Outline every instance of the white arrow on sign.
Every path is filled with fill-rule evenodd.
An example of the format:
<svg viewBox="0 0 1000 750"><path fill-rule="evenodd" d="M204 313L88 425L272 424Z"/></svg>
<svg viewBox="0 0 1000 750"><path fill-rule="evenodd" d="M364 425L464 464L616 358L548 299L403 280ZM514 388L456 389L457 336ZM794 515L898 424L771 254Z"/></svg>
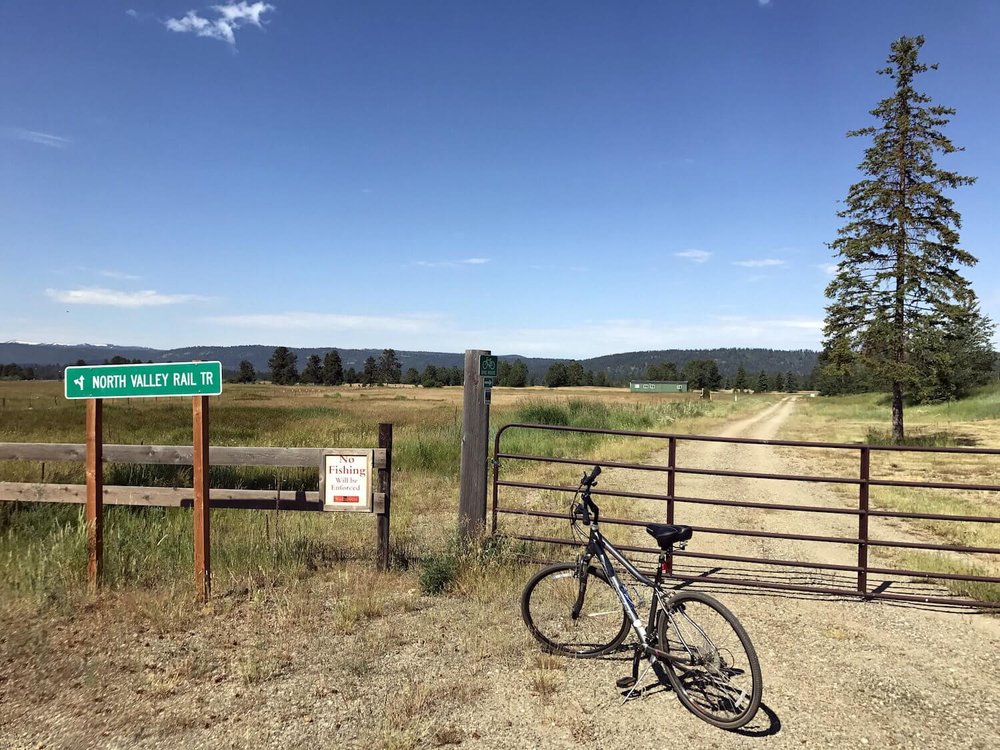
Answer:
<svg viewBox="0 0 1000 750"><path fill-rule="evenodd" d="M73 381L73 382L77 384L78 388L83 389L84 385L84 378L85 377L81 376L77 378Z"/></svg>

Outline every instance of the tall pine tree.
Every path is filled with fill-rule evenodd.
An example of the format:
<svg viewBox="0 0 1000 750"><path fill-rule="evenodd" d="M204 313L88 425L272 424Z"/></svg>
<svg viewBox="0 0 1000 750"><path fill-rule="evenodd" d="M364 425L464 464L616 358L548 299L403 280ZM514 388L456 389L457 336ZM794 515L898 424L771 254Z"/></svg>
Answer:
<svg viewBox="0 0 1000 750"><path fill-rule="evenodd" d="M344 382L344 374L342 360L337 350L331 350L325 354L323 362L323 372L322 379L324 384L333 386L340 385Z"/></svg>
<svg viewBox="0 0 1000 750"><path fill-rule="evenodd" d="M956 322L955 308L978 310L973 290L956 268L976 264L976 258L958 246L961 217L945 191L973 183L975 179L940 169L934 161L935 153L950 154L959 150L941 131L955 110L932 104L930 97L914 89L914 77L936 67L917 62L924 38L902 37L892 43L887 67L877 72L890 77L896 87L893 95L881 101L871 112L879 124L847 133L873 139L859 168L866 177L849 188L845 209L837 214L847 221L829 247L836 251L837 273L825 292L830 301L824 328L826 350L860 362L892 390L892 435L897 443L904 438L903 410L905 397L915 394L922 377L915 348L932 340L929 331L937 325L948 331ZM843 370L849 362L837 362Z"/></svg>

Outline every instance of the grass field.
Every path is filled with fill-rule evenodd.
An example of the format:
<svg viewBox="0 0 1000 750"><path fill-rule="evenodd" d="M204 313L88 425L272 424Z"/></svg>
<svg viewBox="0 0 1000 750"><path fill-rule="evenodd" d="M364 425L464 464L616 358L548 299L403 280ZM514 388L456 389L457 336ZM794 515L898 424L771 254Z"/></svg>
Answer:
<svg viewBox="0 0 1000 750"><path fill-rule="evenodd" d="M446 560L456 524L461 426L462 389L278 387L267 385L229 385L211 404L211 441L213 445L336 447L374 447L379 421L394 424L392 554L397 567L442 555ZM374 520L349 514L213 510L213 568L216 591L240 590L292 579L341 560L371 560L374 555ZM754 400L704 402L690 396L653 396L590 388L549 390L537 389L495 389L491 418L493 434L500 425L517 421L643 431L704 429L736 411L754 408ZM51 606L72 606L84 592L85 531L81 506L0 503L0 589ZM111 507L105 509L105 579L110 588L187 586L191 575L192 534L190 512L178 509ZM0 382L0 442L84 442L84 402L64 400L60 382ZM103 439L108 444L191 444L191 408L188 399L136 399L105 402ZM542 455L601 455L607 458L641 458L650 446L604 439L600 436L514 433L504 444L504 450ZM315 470L212 467L211 483L218 487L317 489ZM108 465L105 483L150 486L191 486L190 467ZM7 462L0 462L0 481L83 483L83 466L78 463Z"/></svg>

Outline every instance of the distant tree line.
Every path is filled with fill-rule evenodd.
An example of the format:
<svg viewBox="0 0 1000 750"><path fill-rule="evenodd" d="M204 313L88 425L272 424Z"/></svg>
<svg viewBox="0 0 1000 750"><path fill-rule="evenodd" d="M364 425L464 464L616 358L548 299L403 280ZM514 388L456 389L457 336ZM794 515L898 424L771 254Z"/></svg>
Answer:
<svg viewBox="0 0 1000 750"><path fill-rule="evenodd" d="M297 355L287 347L281 346L276 348L268 362L271 383L282 385L306 384L313 385L352 385L371 386L393 384L418 385L424 387L439 387L463 384L464 374L461 367L439 367L428 364L421 373L414 368L408 368L405 374L395 349L385 349L379 357L369 356L359 371L350 366L346 370L338 350L330 350L321 358L317 353L309 356L302 371L298 370ZM242 360L233 381L239 383L252 383L258 381L258 374L250 361Z"/></svg>
<svg viewBox="0 0 1000 750"><path fill-rule="evenodd" d="M717 362L712 359L689 359L680 369L674 362L667 361L650 364L645 373L647 381L685 382L689 390L730 390L764 392L794 392L802 388L808 388L811 378L802 379L794 371L771 373L761 369L753 379L748 374L744 366L740 365L732 377L722 375ZM547 387L581 386L595 386L612 387L625 385L609 377L607 372L595 372L585 369L580 362L554 363L547 372L543 382Z"/></svg>

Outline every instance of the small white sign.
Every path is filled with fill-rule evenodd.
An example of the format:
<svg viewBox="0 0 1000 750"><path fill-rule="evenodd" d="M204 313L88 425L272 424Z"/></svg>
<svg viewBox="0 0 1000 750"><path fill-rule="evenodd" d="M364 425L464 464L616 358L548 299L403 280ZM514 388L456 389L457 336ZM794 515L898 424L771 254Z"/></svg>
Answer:
<svg viewBox="0 0 1000 750"><path fill-rule="evenodd" d="M371 472L373 455L371 451L352 450L324 455L322 471L324 510L337 511L371 512L373 509Z"/></svg>

